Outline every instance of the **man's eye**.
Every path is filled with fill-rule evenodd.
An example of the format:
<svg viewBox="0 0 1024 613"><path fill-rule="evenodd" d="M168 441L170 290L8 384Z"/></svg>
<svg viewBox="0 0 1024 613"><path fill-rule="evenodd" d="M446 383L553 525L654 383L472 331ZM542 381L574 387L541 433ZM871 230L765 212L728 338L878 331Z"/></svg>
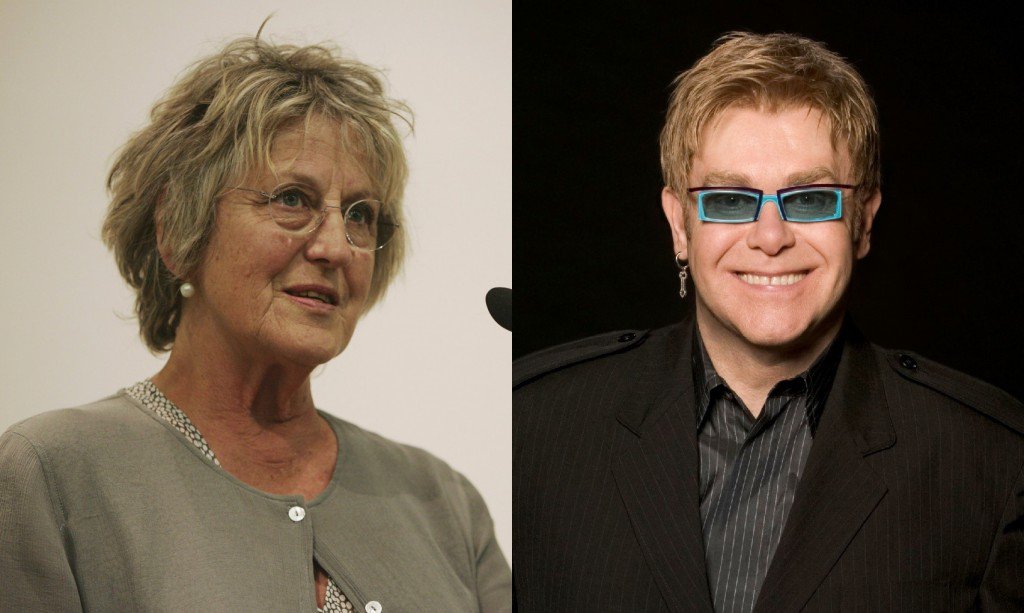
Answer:
<svg viewBox="0 0 1024 613"><path fill-rule="evenodd" d="M819 205L827 203L828 200L834 200L834 196L830 194L814 191L816 192L807 192L801 193L796 196L796 203L804 205Z"/></svg>
<svg viewBox="0 0 1024 613"><path fill-rule="evenodd" d="M822 211L833 210L837 206L839 198L836 192L825 190L814 190L812 191L802 192L788 195L784 197L785 205L793 210L798 210L807 211L818 210Z"/></svg>
<svg viewBox="0 0 1024 613"><path fill-rule="evenodd" d="M756 197L748 194L733 193L727 192L716 193L712 192L707 194L704 199L705 205L720 208L731 208L748 207L752 205L756 206Z"/></svg>

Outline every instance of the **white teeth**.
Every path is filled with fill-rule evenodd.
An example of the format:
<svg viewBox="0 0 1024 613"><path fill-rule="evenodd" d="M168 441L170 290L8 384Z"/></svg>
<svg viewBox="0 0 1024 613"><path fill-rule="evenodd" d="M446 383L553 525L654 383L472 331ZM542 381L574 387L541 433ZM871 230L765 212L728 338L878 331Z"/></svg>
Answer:
<svg viewBox="0 0 1024 613"><path fill-rule="evenodd" d="M324 294L312 291L304 291L295 293L296 296L305 297L311 298L319 300L328 304L332 304L330 297Z"/></svg>
<svg viewBox="0 0 1024 613"><path fill-rule="evenodd" d="M738 275L741 280L748 284L755 285L787 286L797 283L805 277L807 273L802 273L774 276L765 276L742 273Z"/></svg>

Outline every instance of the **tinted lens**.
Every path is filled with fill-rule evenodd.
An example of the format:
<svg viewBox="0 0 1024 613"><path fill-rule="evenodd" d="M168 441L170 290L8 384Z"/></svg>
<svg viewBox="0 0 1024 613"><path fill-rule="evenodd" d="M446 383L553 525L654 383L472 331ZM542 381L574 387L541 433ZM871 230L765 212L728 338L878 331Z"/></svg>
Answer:
<svg viewBox="0 0 1024 613"><path fill-rule="evenodd" d="M837 189L811 189L785 193L781 198L786 217L790 221L817 221L835 219L841 215L841 191Z"/></svg>
<svg viewBox="0 0 1024 613"><path fill-rule="evenodd" d="M704 221L738 222L753 221L760 197L755 193L735 191L706 191L699 194Z"/></svg>

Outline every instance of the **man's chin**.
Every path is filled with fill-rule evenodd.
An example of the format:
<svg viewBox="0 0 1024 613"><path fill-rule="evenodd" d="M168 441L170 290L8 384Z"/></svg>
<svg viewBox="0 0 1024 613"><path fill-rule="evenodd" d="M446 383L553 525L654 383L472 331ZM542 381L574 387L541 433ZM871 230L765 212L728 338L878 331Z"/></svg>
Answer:
<svg viewBox="0 0 1024 613"><path fill-rule="evenodd" d="M776 320L772 321L746 322L740 325L737 331L747 344L760 350L781 353L799 352L821 345L825 337L831 338L833 329L838 327L839 320L834 321L816 320L797 320L783 321Z"/></svg>
<svg viewBox="0 0 1024 613"><path fill-rule="evenodd" d="M825 316L809 312L799 313L791 309L758 310L737 312L734 305L720 316L698 300L697 307L697 318L701 325L702 335L717 328L719 334L730 336L741 344L757 350L786 353L820 345L824 336L831 336L831 332L837 328L842 318L842 311L838 306Z"/></svg>
<svg viewBox="0 0 1024 613"><path fill-rule="evenodd" d="M801 344L801 339L807 338L806 330L776 329L763 329L745 330L741 329L738 334L747 344L765 350L784 350L797 347Z"/></svg>

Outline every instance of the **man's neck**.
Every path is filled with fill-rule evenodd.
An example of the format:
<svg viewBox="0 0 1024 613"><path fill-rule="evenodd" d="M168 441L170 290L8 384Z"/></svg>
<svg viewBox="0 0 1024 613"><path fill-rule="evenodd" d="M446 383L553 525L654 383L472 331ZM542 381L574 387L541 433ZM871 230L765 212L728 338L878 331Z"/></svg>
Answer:
<svg viewBox="0 0 1024 613"><path fill-rule="evenodd" d="M781 347L754 345L734 331L727 329L711 316L698 309L697 324L702 341L716 371L728 384L730 388L741 400L755 418L759 416L767 398L773 387L781 381L795 377L808 369L836 337L842 325L841 315L813 332L809 340Z"/></svg>

